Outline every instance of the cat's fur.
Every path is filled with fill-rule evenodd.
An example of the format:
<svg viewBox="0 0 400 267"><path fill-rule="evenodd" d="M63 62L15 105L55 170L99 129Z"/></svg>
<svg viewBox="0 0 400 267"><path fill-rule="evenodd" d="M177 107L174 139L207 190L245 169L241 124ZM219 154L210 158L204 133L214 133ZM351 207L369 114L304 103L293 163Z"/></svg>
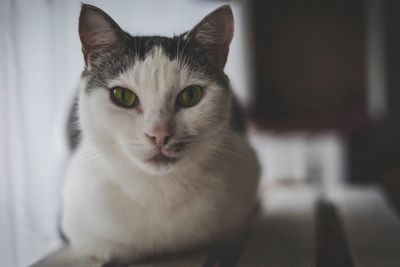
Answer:
<svg viewBox="0 0 400 267"><path fill-rule="evenodd" d="M126 33L106 14L95 6L82 5L79 27L86 67L82 75L78 106L79 127L82 135L79 144L70 161L63 193L63 210L62 229L76 253L106 261L113 259L133 260L160 253L181 251L223 240L241 229L255 207L259 170L257 158L246 139L240 109L233 97L228 78L223 71L233 33L233 17L230 7L223 6L206 17L193 30L172 38L162 37L133 37ZM158 153L158 149L145 134L166 125L171 129L171 136L162 151L178 160L173 163L151 163L146 160ZM190 108L178 108L175 103L177 94L188 85L200 85L206 89L200 104ZM115 86L127 87L138 95L140 103L138 107L128 109L116 106L110 99L109 89Z"/></svg>

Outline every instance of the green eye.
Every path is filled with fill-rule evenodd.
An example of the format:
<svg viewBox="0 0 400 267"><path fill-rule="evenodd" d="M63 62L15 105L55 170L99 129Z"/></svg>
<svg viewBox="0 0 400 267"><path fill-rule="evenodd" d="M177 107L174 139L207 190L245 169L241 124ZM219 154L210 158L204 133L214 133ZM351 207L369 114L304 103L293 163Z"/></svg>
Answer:
<svg viewBox="0 0 400 267"><path fill-rule="evenodd" d="M128 89L120 87L116 87L111 90L111 98L113 102L120 106L127 108L134 107L138 102L138 98L135 93Z"/></svg>
<svg viewBox="0 0 400 267"><path fill-rule="evenodd" d="M178 94L178 104L182 107L192 107L199 103L202 97L203 93L203 89L201 86L193 85L195 86L191 86L187 87Z"/></svg>

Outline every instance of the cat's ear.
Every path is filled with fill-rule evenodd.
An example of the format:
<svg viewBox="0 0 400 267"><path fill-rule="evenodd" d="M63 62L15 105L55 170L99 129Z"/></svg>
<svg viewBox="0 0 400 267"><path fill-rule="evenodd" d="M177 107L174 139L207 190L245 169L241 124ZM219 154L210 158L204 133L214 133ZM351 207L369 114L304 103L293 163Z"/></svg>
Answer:
<svg viewBox="0 0 400 267"><path fill-rule="evenodd" d="M79 20L79 33L82 46L82 50L84 55L85 63L88 64L100 55L102 51L113 46L123 37L124 33L123 31L113 19L102 10L92 5L82 4Z"/></svg>
<svg viewBox="0 0 400 267"><path fill-rule="evenodd" d="M223 68L226 62L229 50L229 46L234 34L234 21L232 11L229 5L225 5L217 9L208 15L198 24L194 28L190 33L191 37L195 39L199 43L205 47L217 61L218 64Z"/></svg>

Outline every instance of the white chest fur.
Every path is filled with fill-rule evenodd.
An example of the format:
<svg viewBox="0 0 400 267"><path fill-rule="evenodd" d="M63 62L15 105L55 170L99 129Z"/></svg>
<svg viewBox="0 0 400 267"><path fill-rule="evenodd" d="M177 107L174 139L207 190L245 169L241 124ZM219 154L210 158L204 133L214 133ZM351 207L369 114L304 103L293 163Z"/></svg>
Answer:
<svg viewBox="0 0 400 267"><path fill-rule="evenodd" d="M197 246L223 238L241 227L254 207L259 168L255 156L245 140L241 136L232 139L232 148L237 152L224 155L223 149L217 157L220 161L204 164L175 173L158 176L147 174L136 168L119 154L111 155L103 158L82 163L82 157L89 151L93 151L93 147L83 145L76 153L70 165L64 190L63 228L73 247L80 253L107 259L111 257L136 258L155 253L180 250Z"/></svg>

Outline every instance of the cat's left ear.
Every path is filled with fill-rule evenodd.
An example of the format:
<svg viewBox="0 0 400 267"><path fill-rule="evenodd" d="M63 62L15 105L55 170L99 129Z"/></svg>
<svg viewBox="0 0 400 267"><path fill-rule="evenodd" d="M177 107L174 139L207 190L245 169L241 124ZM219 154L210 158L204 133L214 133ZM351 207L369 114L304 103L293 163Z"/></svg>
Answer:
<svg viewBox="0 0 400 267"><path fill-rule="evenodd" d="M216 60L222 69L226 62L229 50L229 46L233 37L234 31L234 21L232 11L229 5L225 5L217 9L208 15L198 24L194 28L190 33L191 36L187 38L194 38L194 40L207 49Z"/></svg>
<svg viewBox="0 0 400 267"><path fill-rule="evenodd" d="M79 20L79 33L82 45L82 50L84 55L85 63L89 64L101 55L102 52L118 43L125 33L113 19L102 10L92 5L82 4Z"/></svg>

